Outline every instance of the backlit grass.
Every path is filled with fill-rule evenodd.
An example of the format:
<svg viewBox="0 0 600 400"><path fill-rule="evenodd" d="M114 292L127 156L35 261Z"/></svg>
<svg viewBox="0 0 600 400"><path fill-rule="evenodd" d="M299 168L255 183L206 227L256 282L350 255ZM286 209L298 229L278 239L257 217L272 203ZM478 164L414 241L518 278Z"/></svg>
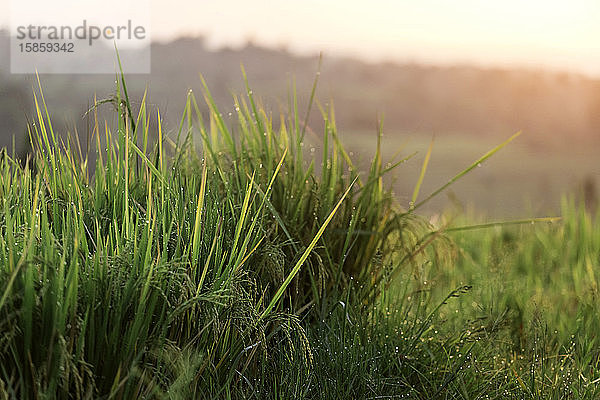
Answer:
<svg viewBox="0 0 600 400"><path fill-rule="evenodd" d="M89 147L53 130L42 92L35 94L36 116L30 128L32 155L22 163L3 151L0 166L0 398L183 398L329 399L370 398L593 398L597 395L596 282L600 237L591 216L568 202L564 208L565 222L546 227L547 218L500 224L434 226L418 215L420 207L507 144L515 135L449 179L447 184L428 195L419 193L428 165L425 161L408 210L401 209L383 182L383 176L411 157L382 161L378 131L376 151L368 170L360 172L340 142L332 109L322 109L322 150L317 158L304 150L306 111L301 113L293 92L287 112L275 116L267 111L249 88L243 97L234 97L235 114L222 115L204 82L203 94L208 113L202 113L195 96L190 92L177 132L163 132L159 113L149 111L144 98L134 111L123 79L119 80L115 97L97 104L115 107L114 121L96 121ZM521 230L511 225L527 223Z"/></svg>

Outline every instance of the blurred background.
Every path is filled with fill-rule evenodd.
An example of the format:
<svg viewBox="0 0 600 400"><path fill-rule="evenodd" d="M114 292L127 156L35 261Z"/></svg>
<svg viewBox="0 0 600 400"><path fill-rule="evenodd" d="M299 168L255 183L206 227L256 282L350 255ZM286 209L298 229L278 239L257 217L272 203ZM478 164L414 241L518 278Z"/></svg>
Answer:
<svg viewBox="0 0 600 400"><path fill-rule="evenodd" d="M293 79L296 83L301 108L305 110L318 67L319 53L324 55L316 96L322 106L334 102L338 128L344 143L357 159L367 163L376 146L378 121L384 119L383 150L388 161L397 153L420 153L396 171L390 181L402 205L407 206L430 141L435 139L431 160L421 193L432 191L486 152L516 132L523 131L522 136L471 173L425 210L433 214L449 206L492 217L525 217L557 213L562 194L575 193L591 206L596 203L600 173L600 4L597 0L545 1L424 0L417 2L382 0L362 2L348 0L258 1L226 0L217 2L172 0L168 2L150 1L152 44L151 74L126 77L134 101L139 100L147 88L152 109L160 109L167 132L176 130L189 89L201 95L200 73L204 76L224 114L234 110L232 94L241 94L244 88L240 66L244 66L253 89L275 116L286 110ZM90 122L83 116L95 100L111 97L115 89L115 75L41 75L45 98L57 129L87 136ZM10 75L7 1L0 2L0 144L24 156L27 152L26 123L33 118L32 91L36 84L33 75ZM307 148L318 148L322 126L318 108L313 109Z"/></svg>

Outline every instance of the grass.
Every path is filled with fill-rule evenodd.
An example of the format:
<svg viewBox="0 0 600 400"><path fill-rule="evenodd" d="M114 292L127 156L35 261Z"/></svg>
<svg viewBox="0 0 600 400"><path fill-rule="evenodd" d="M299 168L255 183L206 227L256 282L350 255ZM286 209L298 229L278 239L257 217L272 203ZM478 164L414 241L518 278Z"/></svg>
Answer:
<svg viewBox="0 0 600 400"><path fill-rule="evenodd" d="M429 158L429 150L408 211L401 208L383 182L383 177L409 157L383 162L379 129L375 154L368 170L362 174L340 142L333 109L322 109L322 151L319 158L306 156L304 144L306 112L300 112L293 90L288 110L276 118L265 110L248 85L245 97L234 97L236 115L224 116L216 106L205 81L203 94L209 113L202 113L194 95L189 93L178 131L163 133L160 116L149 112L144 98L133 111L124 79L119 80L115 97L103 102L115 105L115 120L103 124L97 117L90 146L54 132L42 92L35 94L37 116L30 132L32 155L22 163L3 152L0 164L0 398L52 399L57 398L254 398L259 399L318 398L596 398L597 373L595 293L600 238L589 213L565 202L564 223L547 227L541 218L519 222L537 223L520 229L513 224L492 224L481 234L468 220L466 230L445 224L437 227L415 213L433 197L419 193ZM510 139L449 179L452 184L503 147ZM562 307L542 309L530 301L532 293ZM156 118L157 130L149 128Z"/></svg>
<svg viewBox="0 0 600 400"><path fill-rule="evenodd" d="M598 398L600 377L598 369L599 359L597 332L599 328L598 307L598 268L600 264L599 215L571 198L564 198L562 204L562 222L544 223L533 226L494 228L483 233L464 232L454 239L464 255L452 269L442 265L431 270L432 280L445 283L439 286L433 281L432 297L443 296L445 286L468 280L474 287L472 298L465 301L459 300L456 313L449 312L441 317L453 328L466 327L494 352L492 367L499 375L504 374L517 383L513 392L514 398ZM497 338L489 341L490 333Z"/></svg>

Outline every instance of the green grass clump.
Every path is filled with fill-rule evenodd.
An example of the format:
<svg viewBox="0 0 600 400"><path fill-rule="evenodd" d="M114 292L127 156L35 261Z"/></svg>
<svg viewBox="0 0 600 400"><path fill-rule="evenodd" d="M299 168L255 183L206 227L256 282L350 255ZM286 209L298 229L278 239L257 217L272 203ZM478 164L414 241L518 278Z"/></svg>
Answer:
<svg viewBox="0 0 600 400"><path fill-rule="evenodd" d="M248 87L244 97L234 97L234 112L224 116L217 107L204 80L205 113L191 92L177 130L164 134L159 113L149 113L144 97L134 111L123 79L119 80L115 97L96 104L93 134L87 146L55 132L42 94L35 94L36 118L30 129L32 155L22 162L3 152L0 164L0 399L105 398L367 399L376 398L447 399L598 398L597 271L600 251L599 221L570 203L564 203L563 223L541 224L553 218L474 225L436 227L416 214L419 208L514 139L516 135L487 153L425 198L419 194L431 152L430 146L408 210L401 209L383 183L383 176L410 157L384 164L380 149L381 127L373 160L365 173L361 173L339 141L333 109L320 109L323 119L320 154L308 158L304 149L307 114L300 115L294 91L287 112L274 119ZM100 123L96 110L103 102L115 105L115 121Z"/></svg>
<svg viewBox="0 0 600 400"><path fill-rule="evenodd" d="M124 81L120 81L116 96L110 100L116 107L114 124L101 124L97 118L90 146L84 152L79 142L55 133L42 94L35 95L37 117L30 130L32 156L22 164L5 153L0 161L0 323L3 333L0 342L0 395L11 398L205 398L251 396L257 379L275 389L286 386L276 372L295 369L298 377L309 375L307 382L295 381L308 393L316 393L323 384L314 382L325 353L315 347L319 337L337 346L329 332L318 327L342 299L357 312L363 328L371 330L389 276L398 268L421 262L425 254L418 241L430 227L423 219L397 209L390 193L383 188L382 177L391 167L384 167L378 151L367 174L362 177L339 142L332 110L324 111L323 155L321 160L304 160L303 143L304 129L293 94L289 114L275 123L248 89L246 99L234 98L236 115L226 120L216 106L205 84L204 94L209 113L203 116L191 92L178 130L169 137L162 132L160 116L149 115L144 99L134 115ZM373 333L364 332L357 339L366 347ZM157 132L151 132L150 119L158 118Z"/></svg>

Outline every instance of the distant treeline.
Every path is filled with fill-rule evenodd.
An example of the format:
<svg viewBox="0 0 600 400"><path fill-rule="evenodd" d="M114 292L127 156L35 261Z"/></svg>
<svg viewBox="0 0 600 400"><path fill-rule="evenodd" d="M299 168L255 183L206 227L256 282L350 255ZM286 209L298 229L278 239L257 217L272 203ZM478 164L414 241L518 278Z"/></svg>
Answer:
<svg viewBox="0 0 600 400"><path fill-rule="evenodd" d="M317 96L323 105L334 98L338 126L349 131L373 130L379 116L383 116L386 130L390 134L406 131L440 135L447 133L504 137L518 130L526 131L525 139L535 144L560 145L568 141L600 141L600 81L578 75L537 70L483 69L469 66L439 67L411 64L380 63L372 64L352 59L324 56ZM152 44L152 75L132 75L128 80L133 99L141 96L147 87L152 107L160 107L167 129L175 129L188 91L192 89L200 95L200 73L205 77L217 101L224 110L233 110L232 93L240 94L244 87L239 65L244 64L251 84L267 100L267 106L277 116L281 107L286 107L292 80L296 81L299 97L305 104L317 71L318 57L300 57L282 49L267 49L250 44L240 49L209 50L201 38L182 38L171 42ZM114 91L114 77L109 75L46 75L41 77L46 99L57 126L77 127L80 134L88 129L82 117L92 104L95 93L99 99L110 97ZM32 88L35 84L32 76L9 75L8 38L6 33L0 33L0 145L11 145L13 135L22 136L26 130L27 116L32 117ZM315 126L320 118L313 118Z"/></svg>

